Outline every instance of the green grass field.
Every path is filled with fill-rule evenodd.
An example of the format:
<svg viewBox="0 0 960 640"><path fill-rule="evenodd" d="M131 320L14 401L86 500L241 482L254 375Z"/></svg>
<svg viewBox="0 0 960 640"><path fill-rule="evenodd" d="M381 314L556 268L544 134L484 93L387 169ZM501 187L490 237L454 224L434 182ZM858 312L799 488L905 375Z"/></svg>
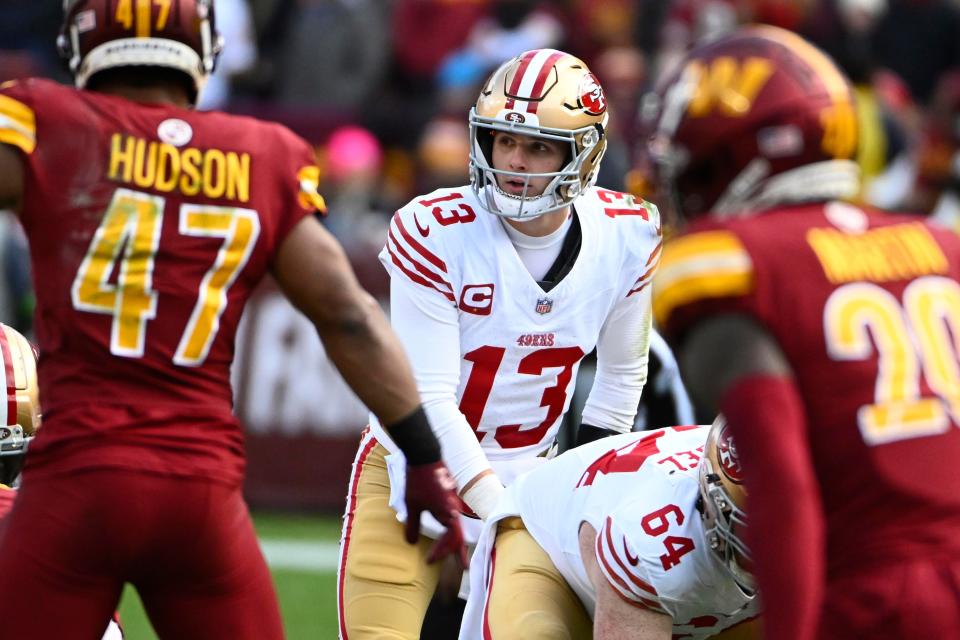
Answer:
<svg viewBox="0 0 960 640"><path fill-rule="evenodd" d="M265 550L278 593L287 637L291 640L324 640L337 638L336 591L336 550L340 533L340 518L336 516L313 516L254 513L255 526ZM157 638L144 612L137 594L128 586L121 601L120 614L127 640L153 640Z"/></svg>

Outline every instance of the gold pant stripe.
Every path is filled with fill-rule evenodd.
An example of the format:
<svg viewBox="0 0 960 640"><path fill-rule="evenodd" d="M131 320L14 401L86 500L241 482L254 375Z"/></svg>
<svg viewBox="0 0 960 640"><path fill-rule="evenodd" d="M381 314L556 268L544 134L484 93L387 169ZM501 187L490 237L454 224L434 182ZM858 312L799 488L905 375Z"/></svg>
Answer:
<svg viewBox="0 0 960 640"><path fill-rule="evenodd" d="M407 544L404 535L404 525L397 520L396 513L389 505L390 486L385 457L387 450L374 439L370 439L357 459L344 531L338 593L341 639L346 640L415 640L419 638L424 617L439 580L440 564L427 565L426 559L433 541L422 535L416 545Z"/></svg>

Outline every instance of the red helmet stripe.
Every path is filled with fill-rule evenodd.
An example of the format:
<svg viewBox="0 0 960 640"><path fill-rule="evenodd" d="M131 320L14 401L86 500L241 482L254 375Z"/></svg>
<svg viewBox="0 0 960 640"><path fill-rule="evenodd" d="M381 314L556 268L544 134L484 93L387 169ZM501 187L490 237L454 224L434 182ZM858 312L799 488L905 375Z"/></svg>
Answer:
<svg viewBox="0 0 960 640"><path fill-rule="evenodd" d="M548 57L541 68L537 77L530 95L532 99L537 100L543 97L542 93L547 80L556 62L566 54L556 51ZM536 113L540 101L528 102L527 109L527 113Z"/></svg>
<svg viewBox="0 0 960 640"><path fill-rule="evenodd" d="M15 377L13 366L12 355L6 332L2 326L0 326L0 354L3 360L6 396L6 403L0 403L6 414L0 417L4 419L0 422L0 426L9 426L15 423L17 418L17 403Z"/></svg>
<svg viewBox="0 0 960 640"><path fill-rule="evenodd" d="M510 97L516 95L520 88L523 77L530 63L536 55L537 51L530 51L525 54L522 59L511 84L509 92ZM508 97L504 107L506 109L510 109L514 108L514 98Z"/></svg>

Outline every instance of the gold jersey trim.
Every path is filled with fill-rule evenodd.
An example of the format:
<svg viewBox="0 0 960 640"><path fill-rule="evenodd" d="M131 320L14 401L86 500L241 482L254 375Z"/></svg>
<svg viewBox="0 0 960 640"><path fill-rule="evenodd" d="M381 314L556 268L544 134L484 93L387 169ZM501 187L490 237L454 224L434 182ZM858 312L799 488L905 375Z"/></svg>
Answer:
<svg viewBox="0 0 960 640"><path fill-rule="evenodd" d="M22 102L8 96L0 95L0 142L10 144L18 147L26 154L32 153L36 145L36 121L34 111Z"/></svg>
<svg viewBox="0 0 960 640"><path fill-rule="evenodd" d="M749 255L736 235L731 232L721 230L704 232L676 238L665 245L659 270L654 280L653 309L656 322L664 327L675 308L704 299L740 296L753 291L754 281L753 265Z"/></svg>

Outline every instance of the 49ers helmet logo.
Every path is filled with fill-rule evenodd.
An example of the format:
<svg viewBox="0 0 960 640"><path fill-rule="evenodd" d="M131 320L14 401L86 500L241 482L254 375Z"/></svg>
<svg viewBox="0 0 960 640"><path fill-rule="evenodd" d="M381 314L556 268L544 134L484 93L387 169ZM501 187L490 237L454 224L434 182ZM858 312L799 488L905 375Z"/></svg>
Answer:
<svg viewBox="0 0 960 640"><path fill-rule="evenodd" d="M742 468L736 448L735 444L727 426L724 426L717 438L717 458L723 474L732 482L738 484L742 484Z"/></svg>
<svg viewBox="0 0 960 640"><path fill-rule="evenodd" d="M525 116L518 112L512 111L507 113L505 117L507 121L518 123L525 123Z"/></svg>
<svg viewBox="0 0 960 640"><path fill-rule="evenodd" d="M597 79L591 72L583 76L579 84L580 103L587 113L591 115L601 115L606 111L607 107L606 99L602 89Z"/></svg>

